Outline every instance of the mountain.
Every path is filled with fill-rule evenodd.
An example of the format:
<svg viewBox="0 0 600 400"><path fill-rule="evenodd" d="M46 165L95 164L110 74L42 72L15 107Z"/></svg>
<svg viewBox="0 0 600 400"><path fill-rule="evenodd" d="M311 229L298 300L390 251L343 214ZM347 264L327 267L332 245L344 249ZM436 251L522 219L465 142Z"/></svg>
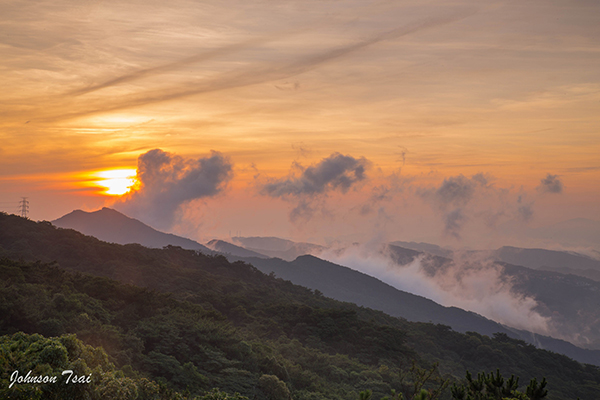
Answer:
<svg viewBox="0 0 600 400"><path fill-rule="evenodd" d="M168 245L179 246L185 249L198 250L210 254L214 253L211 250L201 244L190 239L158 231L145 224L138 220L129 217L113 209L104 207L100 210L92 212L87 212L80 210L76 210L57 219L51 222L56 226L63 228L73 229L87 235L93 236L101 240L112 243L122 244L137 243L150 248L161 248Z"/></svg>
<svg viewBox="0 0 600 400"><path fill-rule="evenodd" d="M531 230L532 235L541 238L565 243L565 245L578 246L592 246L600 250L600 222L585 218L576 218L557 223L550 226L537 228Z"/></svg>
<svg viewBox="0 0 600 400"><path fill-rule="evenodd" d="M243 247L237 246L222 240L215 239L210 241L206 244L209 248L220 253L227 255L232 255L240 257L249 257L266 258L270 258L267 256L248 249Z"/></svg>
<svg viewBox="0 0 600 400"><path fill-rule="evenodd" d="M447 285L465 273L469 276L479 276L488 280L491 269L500 272L497 283L502 286L508 283L511 292L515 298L535 300L535 305L533 310L548 321L549 332L554 336L559 337L585 349L600 350L600 282L581 275L583 273L600 273L600 269L596 269L599 262L588 257L575 253L553 251L541 249L523 249L511 247L504 247L495 252L470 251L460 254L456 259L446 258L399 247L392 245L387 245L386 254L401 268L419 256L419 268L427 278ZM572 268L560 267L566 264ZM499 258L510 262L498 261ZM553 267L545 267L548 263ZM583 270L577 268L589 268Z"/></svg>
<svg viewBox="0 0 600 400"><path fill-rule="evenodd" d="M522 334L472 313L454 307L444 307L430 300L401 291L389 286L385 288L365 282L366 279L376 279L363 274L358 283L349 284L348 278L326 273L331 270L331 265L321 264L316 268L308 269L307 264L317 264L317 258L299 268L298 262L277 271L272 268L283 260L259 261L266 259L266 255L223 241L215 240L208 243L213 249L226 255L248 260L265 273L275 272L280 277L322 292L331 297L343 301L349 301L413 321L441 323L461 332L473 331L489 335L496 332L503 332L530 342L540 344L528 334ZM521 295L534 298L540 305L537 310L540 314L552 319L555 332L579 345L594 349L600 348L600 335L596 331L595 321L600 320L600 313L594 305L600 303L600 286L551 272L514 268L508 264L504 269L504 274L515 282L514 289ZM157 231L140 222L108 208L93 212L75 211L55 221L61 225L76 227L85 233L107 240L124 243L136 242L149 247L163 247L170 244L213 254L211 250L194 241ZM543 261L559 260L556 266L565 261L585 269L597 261L576 254L549 251L541 249L521 249L506 247L499 250L498 254L513 262L521 260L534 262L537 255ZM239 242L262 247L272 252L296 251L302 246L314 250L320 246L275 238L237 238ZM425 253L388 244L386 253L399 265L405 265ZM429 276L434 276L438 270L446 267L453 260L443 257L428 254L421 262L422 267ZM574 353L568 353L579 360L586 359ZM261 268L268 263L271 270ZM284 269L296 271L291 275ZM542 286L536 282L546 282Z"/></svg>
<svg viewBox="0 0 600 400"><path fill-rule="evenodd" d="M565 247L572 247L579 248L581 247L592 248L596 255L600 249L600 222L586 218L575 218L550 225L533 228L528 227L522 223L514 221L509 221L502 224L497 227L497 232L501 234L505 237L506 243L519 246L524 245L528 247L550 247L558 244Z"/></svg>
<svg viewBox="0 0 600 400"><path fill-rule="evenodd" d="M292 261L299 256L309 254L317 254L326 249L322 246L310 243L296 242L275 237L233 237L232 241L245 248L271 257L275 257L283 259L283 260Z"/></svg>
<svg viewBox="0 0 600 400"><path fill-rule="evenodd" d="M524 266L529 268L553 271L568 274L572 274L581 276L600 281L600 261L584 255L572 252L550 250L535 248L521 248L508 246L504 246L495 251L492 255L493 259L516 265Z"/></svg>
<svg viewBox="0 0 600 400"><path fill-rule="evenodd" d="M511 293L517 298L535 300L534 311L548 320L548 327L552 335L565 339L578 346L594 350L600 350L600 282L578 275L582 272L600 273L600 269L595 269L599 261L574 253L552 251L541 249L522 249L511 247L504 247L493 253L477 251L471 251L460 255L456 260L415 251L388 244L385 252L401 269L416 258L420 258L419 268L427 277L435 282L438 278L446 284L450 283L447 279L455 279L464 273L468 275L489 278L489 269L496 270L500 273L498 284L503 285L509 283ZM573 267L568 269L560 265L567 265ZM501 258L510 262L496 261ZM590 268L582 271L576 268ZM553 268L544 266L549 263Z"/></svg>
<svg viewBox="0 0 600 400"><path fill-rule="evenodd" d="M454 251L436 245L427 243L417 242L393 241L395 242L390 242L391 245L426 253L443 257L451 257Z"/></svg>
<svg viewBox="0 0 600 400"><path fill-rule="evenodd" d="M521 248L509 246L504 246L494 252L493 256L496 260L501 261L515 265L519 265L535 269L560 268L569 268L575 270L586 270L588 269L600 271L600 261L577 253L571 252L549 250L536 248Z"/></svg>
<svg viewBox="0 0 600 400"><path fill-rule="evenodd" d="M73 333L86 344L103 347L119 369L127 365L126 376L147 376L179 390L189 390L192 395L212 387L262 400L271 398L265 390L288 387L290 394L278 398L344 400L357 398L360 391L373 389L373 398L380 398L395 390L410 394L416 376L445 376L455 382L465 376L465 370L476 372L501 370L504 375L516 374L526 383L533 378L547 377L550 390L548 400L598 399L600 395L600 370L552 352L539 349L501 333L489 337L473 332L461 334L444 325L409 322L372 309L334 300L317 292L265 274L245 262L229 262L222 256L211 256L173 246L156 249L133 244L121 245L104 242L70 229L58 229L48 222L34 222L17 216L0 214L0 335L22 332L8 337L11 343L21 344L27 334L41 333L49 337ZM428 369L439 362L439 375ZM25 360L20 353L10 359ZM127 378L113 383L127 384Z"/></svg>
<svg viewBox="0 0 600 400"><path fill-rule="evenodd" d="M600 288L600 282L573 275L567 275L556 272L541 270L534 270L529 268L502 263L503 273L512 283L512 291L518 294L535 299L538 304L536 310L543 316L549 318L551 328L559 335L582 347L599 350L600 346Z"/></svg>
<svg viewBox="0 0 600 400"><path fill-rule="evenodd" d="M291 262L275 258L267 259L243 258L264 273L268 274L272 272L278 277L309 288L322 292L325 296L379 310L393 316L405 318L410 321L439 323L450 326L458 332L474 331L491 336L494 332L511 333L499 324L473 313L454 307L444 307L429 299L399 290L375 278L361 272L323 260L311 255L304 255Z"/></svg>
<svg viewBox="0 0 600 400"><path fill-rule="evenodd" d="M314 256L304 255L291 262L273 258L269 259L230 257L234 260L243 260L253 265L265 274L273 273L278 277L320 292L327 297L382 311L390 315L403 318L415 322L427 322L446 325L458 332L475 332L489 336L498 332L552 351L560 352L579 361L600 366L600 351L582 349L566 341L504 326L475 313L455 307L445 307L427 298L399 290L373 277L358 271L320 259ZM414 254L413 250L403 249L408 257ZM437 257L433 263L440 265L441 257ZM396 254L403 250L397 247Z"/></svg>

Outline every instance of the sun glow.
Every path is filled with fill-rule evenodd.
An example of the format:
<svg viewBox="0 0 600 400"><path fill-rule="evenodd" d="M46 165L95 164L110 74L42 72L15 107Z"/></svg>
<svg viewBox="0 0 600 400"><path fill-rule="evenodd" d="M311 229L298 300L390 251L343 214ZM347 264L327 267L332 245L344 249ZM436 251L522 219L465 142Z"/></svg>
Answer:
<svg viewBox="0 0 600 400"><path fill-rule="evenodd" d="M102 193L108 195L122 195L130 191L136 182L136 169L116 169L112 170L100 171L94 175L100 179L94 182L94 183L105 189Z"/></svg>

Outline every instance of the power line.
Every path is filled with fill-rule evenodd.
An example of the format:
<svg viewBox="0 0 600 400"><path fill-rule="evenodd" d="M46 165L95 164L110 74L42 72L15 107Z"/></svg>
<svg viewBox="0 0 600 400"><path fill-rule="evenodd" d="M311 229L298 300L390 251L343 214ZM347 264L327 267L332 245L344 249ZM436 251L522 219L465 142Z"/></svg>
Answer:
<svg viewBox="0 0 600 400"><path fill-rule="evenodd" d="M4 212L8 212L12 214L18 214L20 211L21 205L20 207L20 202L16 201L9 201L11 202L4 201L0 201L0 208L2 208Z"/></svg>

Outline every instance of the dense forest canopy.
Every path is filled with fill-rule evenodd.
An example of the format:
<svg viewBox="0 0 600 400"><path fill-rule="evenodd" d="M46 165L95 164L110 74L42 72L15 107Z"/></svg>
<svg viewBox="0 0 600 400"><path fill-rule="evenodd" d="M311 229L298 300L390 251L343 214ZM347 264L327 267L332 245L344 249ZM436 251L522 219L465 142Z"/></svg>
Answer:
<svg viewBox="0 0 600 400"><path fill-rule="evenodd" d="M107 355L103 365L85 362L89 369L102 368L117 382L130 382L137 398L154 398L141 396L142 387L152 387L156 396L208 396L213 388L220 388L213 396L239 395L260 399L286 398L303 399L356 399L368 389L375 400L401 391L406 397L419 395L421 389L433 391L444 382L463 383L466 371L489 372L500 370L503 375L521 377L519 391L524 391L532 379L547 379L548 399L596 399L600 394L600 369L499 334L489 337L474 333L460 334L443 325L412 323L379 312L330 299L310 290L261 273L250 265L175 247L150 249L137 245L119 245L106 243L70 230L57 229L47 222L36 223L19 217L0 214L0 332L3 342L74 340L81 346L90 346ZM3 343L3 386L11 373ZM432 374L420 388L415 385L424 370ZM445 390L441 398L451 398L451 390Z"/></svg>

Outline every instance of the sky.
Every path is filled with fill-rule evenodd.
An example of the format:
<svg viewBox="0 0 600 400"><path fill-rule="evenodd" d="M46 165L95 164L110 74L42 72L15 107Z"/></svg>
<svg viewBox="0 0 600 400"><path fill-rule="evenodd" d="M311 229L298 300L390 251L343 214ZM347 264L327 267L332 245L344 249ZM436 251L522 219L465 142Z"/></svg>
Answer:
<svg viewBox="0 0 600 400"><path fill-rule="evenodd" d="M398 240L426 241L451 246L486 247L508 244L600 247L598 242L541 243L524 234L580 217L600 222L600 2L588 0L485 1L197 1L7 0L0 3L0 210L17 213L20 199L27 196L32 220L53 220L73 210L113 207L158 229L204 241L227 236L275 236L324 243L339 241Z"/></svg>

